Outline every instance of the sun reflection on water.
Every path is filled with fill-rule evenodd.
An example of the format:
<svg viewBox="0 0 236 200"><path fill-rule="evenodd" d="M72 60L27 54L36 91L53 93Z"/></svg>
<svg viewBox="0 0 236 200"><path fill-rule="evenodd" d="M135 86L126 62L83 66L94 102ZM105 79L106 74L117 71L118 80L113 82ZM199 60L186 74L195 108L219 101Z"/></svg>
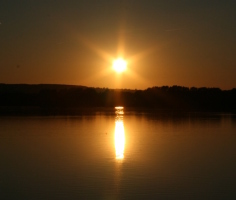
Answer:
<svg viewBox="0 0 236 200"><path fill-rule="evenodd" d="M116 118L115 125L115 143L116 159L123 159L124 157L125 139L125 134L123 120L123 113L124 115L123 107L115 107Z"/></svg>

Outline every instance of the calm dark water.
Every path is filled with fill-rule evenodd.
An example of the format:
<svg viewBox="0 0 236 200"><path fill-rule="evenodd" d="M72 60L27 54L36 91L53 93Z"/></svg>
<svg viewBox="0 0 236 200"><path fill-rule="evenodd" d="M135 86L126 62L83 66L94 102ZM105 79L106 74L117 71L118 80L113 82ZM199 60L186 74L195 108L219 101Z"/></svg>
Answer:
<svg viewBox="0 0 236 200"><path fill-rule="evenodd" d="M167 115L162 116L151 113L142 113L130 112L120 109L110 113L99 113L92 115L65 117L0 117L0 199L109 199L236 199L236 121L234 117L229 115L193 116L175 117Z"/></svg>

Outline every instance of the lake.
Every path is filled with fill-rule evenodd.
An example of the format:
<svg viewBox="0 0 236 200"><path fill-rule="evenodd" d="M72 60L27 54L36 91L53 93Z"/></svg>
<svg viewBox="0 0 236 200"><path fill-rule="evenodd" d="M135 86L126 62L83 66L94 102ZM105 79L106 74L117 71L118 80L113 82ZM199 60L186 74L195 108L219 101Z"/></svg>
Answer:
<svg viewBox="0 0 236 200"><path fill-rule="evenodd" d="M115 110L75 116L0 117L0 199L40 199L44 200L51 199L162 199L236 199L236 119L235 115L217 114L190 114L178 115L171 113L158 113L147 111L129 111L119 106Z"/></svg>

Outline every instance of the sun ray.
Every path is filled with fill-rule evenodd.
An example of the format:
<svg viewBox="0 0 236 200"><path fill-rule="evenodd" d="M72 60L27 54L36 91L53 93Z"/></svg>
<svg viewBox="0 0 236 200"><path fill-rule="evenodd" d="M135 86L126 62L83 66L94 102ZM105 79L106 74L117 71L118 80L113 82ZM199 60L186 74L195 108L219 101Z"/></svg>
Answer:
<svg viewBox="0 0 236 200"><path fill-rule="evenodd" d="M130 78L128 79L136 81L143 85L147 86L151 85L150 81L146 79L137 73L136 73L134 69L130 68L126 68L127 64L135 66L135 62L136 63L146 57L152 53L157 49L155 46L142 51L128 57L124 60L121 58L125 56L125 35L121 28L120 31L118 35L118 42L117 53L116 57L119 57L115 61L115 56L108 53L108 52L101 48L93 42L85 37L80 36L79 41L85 46L100 57L106 62L107 62L107 66L104 70L98 71L91 76L84 78L86 79L81 80L86 83L90 83L109 75L112 74L112 68L108 66L112 66L118 74L120 73L124 70L126 70L126 75ZM118 82L118 79L113 80Z"/></svg>
<svg viewBox="0 0 236 200"><path fill-rule="evenodd" d="M131 56L126 60L130 63L134 63L144 58L149 55L155 51L156 51L156 47L152 47L150 48L149 48L141 52L138 52L138 53Z"/></svg>
<svg viewBox="0 0 236 200"><path fill-rule="evenodd" d="M126 73L128 77L134 81L137 81L142 84L145 88L151 85L153 85L149 80L144 78L144 77L141 76L133 70L132 69L128 69Z"/></svg>
<svg viewBox="0 0 236 200"><path fill-rule="evenodd" d="M106 61L112 63L112 62L114 59L115 58L104 50L98 47L98 45L97 45L93 42L92 42L86 38L84 37L80 37L80 39L79 39L86 47L94 52Z"/></svg>
<svg viewBox="0 0 236 200"><path fill-rule="evenodd" d="M88 83L97 81L98 80L102 78L107 76L113 72L108 68L105 69L100 71L84 79L82 79L82 82Z"/></svg>
<svg viewBox="0 0 236 200"><path fill-rule="evenodd" d="M118 57L122 57L124 56L125 48L125 43L124 30L123 32L121 27L119 33L118 37L118 41L117 54Z"/></svg>

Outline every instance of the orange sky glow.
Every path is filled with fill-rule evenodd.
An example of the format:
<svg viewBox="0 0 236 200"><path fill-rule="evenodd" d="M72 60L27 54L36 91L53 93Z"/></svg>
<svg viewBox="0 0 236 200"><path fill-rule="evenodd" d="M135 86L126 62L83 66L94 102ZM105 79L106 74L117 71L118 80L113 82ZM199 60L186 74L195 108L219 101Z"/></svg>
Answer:
<svg viewBox="0 0 236 200"><path fill-rule="evenodd" d="M235 21L235 4L231 1L210 3L205 1L196 3L180 1L177 5L175 1L167 3L163 1L135 2L120 2L103 0L99 4L94 1L93 3L72 1L68 2L62 1L56 4L52 2L45 3L40 1L30 2L25 2L19 5L16 1L1 3L0 12L0 83L57 84L80 85L92 87L139 89L145 89L149 87L166 85L170 86L175 85L190 87L219 87L223 89L231 89L236 87L236 63L235 52L236 36ZM127 69L122 73L116 73L112 68L112 64L116 58L123 58L127 63Z"/></svg>

